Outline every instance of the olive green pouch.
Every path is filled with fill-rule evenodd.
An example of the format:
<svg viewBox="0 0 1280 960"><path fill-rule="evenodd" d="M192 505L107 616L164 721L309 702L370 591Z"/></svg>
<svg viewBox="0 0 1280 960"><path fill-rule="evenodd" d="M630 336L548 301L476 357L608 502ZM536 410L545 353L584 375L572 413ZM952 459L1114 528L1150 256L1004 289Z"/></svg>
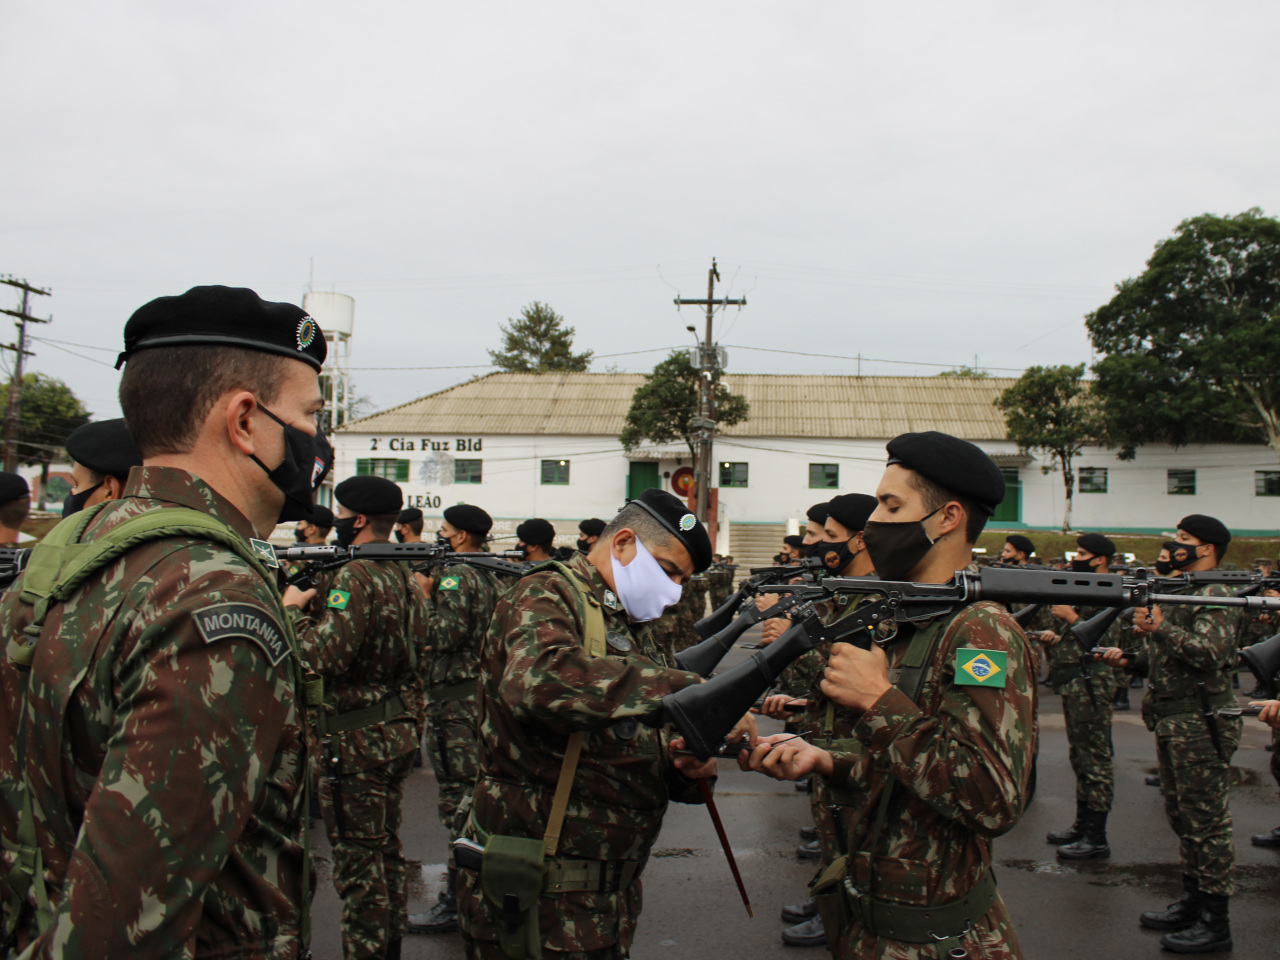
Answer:
<svg viewBox="0 0 1280 960"><path fill-rule="evenodd" d="M810 887L810 894L814 900L828 937L826 941L833 953L849 923L848 906L845 897L843 884L847 867L848 856L841 856L826 867Z"/></svg>
<svg viewBox="0 0 1280 960"><path fill-rule="evenodd" d="M538 902L542 892L546 865L543 840L493 835L485 843L480 880L485 899L491 907L490 914L494 918L499 944L507 960L524 960L541 957L541 940L538 921Z"/></svg>

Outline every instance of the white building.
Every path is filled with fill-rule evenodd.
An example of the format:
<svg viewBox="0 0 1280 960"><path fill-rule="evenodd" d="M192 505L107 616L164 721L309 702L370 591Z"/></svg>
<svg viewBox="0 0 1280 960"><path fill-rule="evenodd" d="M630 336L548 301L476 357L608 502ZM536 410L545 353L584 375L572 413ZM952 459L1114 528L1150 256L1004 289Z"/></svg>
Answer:
<svg viewBox="0 0 1280 960"><path fill-rule="evenodd" d="M693 460L683 443L624 451L617 439L641 374L525 374L495 373L352 422L336 434L334 478L373 472L400 482L408 504L437 519L451 503L475 503L496 517L495 536L512 536L519 521L539 515L555 524L559 543L572 544L583 517L610 518L628 498L653 485L679 491ZM993 400L1014 381L1002 378L874 377L729 374L725 385L750 401L750 419L716 436L714 480L719 503L717 548L730 553L752 525L768 527L771 535L789 521L801 520L809 506L844 492L873 492L885 464L885 441L903 432L936 429L970 440L989 453L1004 470L1010 489L991 529L1060 529L1064 499L1061 473L1042 473L1040 462L1005 439L1004 420ZM1147 446L1126 463L1104 448L1088 449L1078 458L1073 528L1138 533L1169 532L1184 514L1203 512L1219 517L1238 535L1275 536L1280 525L1280 461L1267 445L1220 445L1184 447Z"/></svg>

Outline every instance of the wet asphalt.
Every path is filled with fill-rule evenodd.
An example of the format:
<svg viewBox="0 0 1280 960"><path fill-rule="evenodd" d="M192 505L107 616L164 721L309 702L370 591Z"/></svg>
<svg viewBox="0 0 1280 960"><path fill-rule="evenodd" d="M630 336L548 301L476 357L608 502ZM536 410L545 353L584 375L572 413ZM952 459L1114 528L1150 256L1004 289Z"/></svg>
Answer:
<svg viewBox="0 0 1280 960"><path fill-rule="evenodd" d="M1126 958L1162 954L1158 934L1138 927L1138 914L1176 900L1181 890L1177 840L1166 821L1158 788L1143 785L1143 777L1155 770L1153 742L1136 711L1141 691L1132 691L1135 710L1115 715L1116 805L1109 824L1110 860L1067 863L1058 861L1044 834L1069 825L1075 816L1074 789L1059 698L1042 686L1038 793L1018 826L993 844L998 880L1028 958ZM682 960L826 957L824 948L789 948L780 942L782 905L802 900L815 868L795 855L799 828L810 822L808 799L791 785L742 771L723 761L715 796L756 914L748 919L705 808L672 804L644 875L645 903L632 956L638 960ZM1236 776L1231 795L1239 892L1232 904L1233 951L1219 956L1250 959L1280 955L1280 851L1251 846L1248 836L1280 826L1280 800L1268 769L1269 729L1247 718L1242 745L1233 758ZM446 837L435 814L435 781L428 765L413 772L408 785L402 841L422 875L411 891L411 913L429 908L442 884ZM328 846L319 823L312 835L319 879L314 905L314 953L318 960L337 960L342 954L338 928L340 904L332 889ZM410 936L404 944L403 957L460 960L465 956L458 933L435 936ZM750 655L734 650L733 660Z"/></svg>

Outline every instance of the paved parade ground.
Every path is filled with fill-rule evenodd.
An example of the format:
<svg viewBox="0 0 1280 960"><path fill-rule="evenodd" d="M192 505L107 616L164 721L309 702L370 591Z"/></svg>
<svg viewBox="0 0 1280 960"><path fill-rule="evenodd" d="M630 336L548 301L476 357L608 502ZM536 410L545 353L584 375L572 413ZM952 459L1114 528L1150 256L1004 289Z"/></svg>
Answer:
<svg viewBox="0 0 1280 960"><path fill-rule="evenodd" d="M1141 691L1132 691L1133 711L1115 715L1116 807L1108 827L1112 859L1060 864L1044 834L1071 824L1076 809L1059 698L1042 686L1038 793L1019 826L994 844L999 885L1012 913L1028 958L1129 958L1161 955L1158 933L1139 928L1138 913L1176 900L1181 890L1176 838L1167 824L1158 788L1143 785L1144 776L1155 771L1153 740L1137 712ZM672 804L645 875L645 906L632 956L638 960L682 960L827 957L825 948L788 948L779 941L781 906L802 900L814 866L795 857L798 829L808 821L808 799L792 785L741 772L722 761L716 798L757 916L747 919L705 809ZM1232 903L1233 953L1218 955L1254 958L1280 956L1276 938L1280 883L1280 851L1252 847L1248 836L1280 825L1280 800L1267 769L1269 731L1255 720L1246 719L1243 743L1234 758L1236 776L1232 794L1239 893ZM435 782L429 766L414 771L407 790L404 837L407 856L422 862L423 883L412 892L411 912L429 908L443 875L444 834L435 815ZM313 835L319 881L315 904L315 954L318 960L339 960L338 901L331 886L327 844L318 823ZM403 957L461 960L464 951L458 933L433 937L413 936L406 938ZM764 720L762 733L776 725Z"/></svg>

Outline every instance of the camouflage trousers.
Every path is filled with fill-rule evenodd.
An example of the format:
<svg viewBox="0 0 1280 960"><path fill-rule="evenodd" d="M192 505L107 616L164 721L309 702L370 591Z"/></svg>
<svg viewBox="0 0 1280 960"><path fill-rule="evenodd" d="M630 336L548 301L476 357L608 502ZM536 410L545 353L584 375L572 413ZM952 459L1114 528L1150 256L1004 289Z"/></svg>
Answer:
<svg viewBox="0 0 1280 960"><path fill-rule="evenodd" d="M412 752L359 772L340 775L336 784L343 814L339 825L334 796L334 784L327 776L320 779L320 797L327 833L332 849L334 886L343 903L341 926L344 955L347 959L381 957L389 941L401 938L406 932L408 872L399 837L405 781L412 770Z"/></svg>
<svg viewBox="0 0 1280 960"><path fill-rule="evenodd" d="M477 723L478 705L474 698L429 704L425 740L426 748L438 785L438 815L452 842L463 835L469 810L468 800L473 792L477 774Z"/></svg>
<svg viewBox="0 0 1280 960"><path fill-rule="evenodd" d="M1278 786L1280 786L1280 729L1273 730L1272 741L1273 749L1270 762L1270 771Z"/></svg>
<svg viewBox="0 0 1280 960"><path fill-rule="evenodd" d="M1160 719L1156 730L1157 760L1167 819L1179 838L1182 873L1197 878L1202 892L1229 897L1234 893L1232 819L1228 803L1230 760L1239 743L1243 723L1238 719L1218 720L1223 757L1218 756L1204 717L1182 715Z"/></svg>
<svg viewBox="0 0 1280 960"><path fill-rule="evenodd" d="M876 937L854 924L841 933L834 947L829 939L828 946L835 960L943 960L947 956L936 943L917 944ZM1020 960L1024 956L1017 934L1002 897L997 893L996 902L984 917L971 923L963 942L969 958L988 960Z"/></svg>
<svg viewBox="0 0 1280 960"><path fill-rule="evenodd" d="M1114 793L1114 782L1112 728L1114 687L1109 683L1103 683L1093 692L1096 696L1065 694L1062 700L1069 750L1069 763L1076 777L1076 800L1097 812L1109 812L1112 808Z"/></svg>

